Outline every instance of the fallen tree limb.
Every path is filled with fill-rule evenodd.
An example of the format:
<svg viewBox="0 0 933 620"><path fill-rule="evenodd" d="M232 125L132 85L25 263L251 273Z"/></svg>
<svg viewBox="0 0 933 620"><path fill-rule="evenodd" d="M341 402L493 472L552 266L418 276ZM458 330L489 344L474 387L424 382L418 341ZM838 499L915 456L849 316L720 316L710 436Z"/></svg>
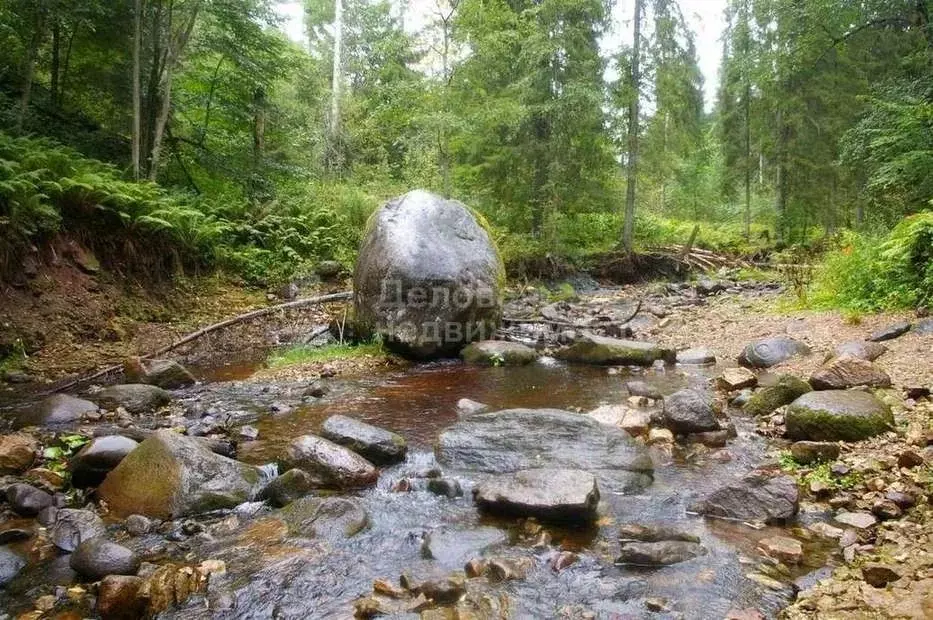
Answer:
<svg viewBox="0 0 933 620"><path fill-rule="evenodd" d="M621 320L597 324L586 325L549 319L544 319L512 317L503 316L500 321L508 323L543 324L584 330L615 325L623 325L631 320L637 315L641 308L642 303L640 299L636 303L634 311L627 317Z"/></svg>
<svg viewBox="0 0 933 620"><path fill-rule="evenodd" d="M296 300L251 311L202 328L151 353L139 357L142 361L164 354L213 332L247 321L280 311L331 302L340 301L346 301L352 298L352 290ZM120 363L109 366L91 375L77 378L43 393L47 395L65 390L80 384L89 382L122 370L124 365Z"/></svg>

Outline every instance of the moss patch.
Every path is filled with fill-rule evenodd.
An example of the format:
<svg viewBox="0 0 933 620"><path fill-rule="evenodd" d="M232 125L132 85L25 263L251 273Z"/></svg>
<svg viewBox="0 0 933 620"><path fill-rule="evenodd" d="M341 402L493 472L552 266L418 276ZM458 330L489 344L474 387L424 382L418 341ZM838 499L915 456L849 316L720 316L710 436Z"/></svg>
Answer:
<svg viewBox="0 0 933 620"><path fill-rule="evenodd" d="M859 415L842 413L791 405L785 419L787 437L797 440L832 441L859 441L893 429L894 420L890 410L880 411L876 413Z"/></svg>

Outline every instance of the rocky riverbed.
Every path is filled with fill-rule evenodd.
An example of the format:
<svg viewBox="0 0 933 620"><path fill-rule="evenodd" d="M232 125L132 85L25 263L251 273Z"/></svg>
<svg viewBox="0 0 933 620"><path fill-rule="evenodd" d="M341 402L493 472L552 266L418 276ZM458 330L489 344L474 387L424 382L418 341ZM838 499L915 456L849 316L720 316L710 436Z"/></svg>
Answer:
<svg viewBox="0 0 933 620"><path fill-rule="evenodd" d="M779 291L772 285L703 280L695 285L675 284L595 291L572 301L551 303L536 291L519 291L505 307L507 340L473 346L465 355L470 363L453 361L414 366L313 366L294 372L199 383L173 363L134 368L136 384L26 404L4 414L9 427L0 438L0 462L6 501L0 527L0 606L10 617L269 617L578 618L627 617L733 618L857 616L923 618L933 613L933 528L930 524L933 330L927 320L886 314L853 324L832 313L773 312Z"/></svg>

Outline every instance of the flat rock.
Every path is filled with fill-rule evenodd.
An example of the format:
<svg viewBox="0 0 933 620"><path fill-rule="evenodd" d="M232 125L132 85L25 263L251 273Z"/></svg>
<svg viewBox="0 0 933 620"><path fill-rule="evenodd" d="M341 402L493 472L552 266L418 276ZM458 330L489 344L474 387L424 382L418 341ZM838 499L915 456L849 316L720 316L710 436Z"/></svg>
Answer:
<svg viewBox="0 0 933 620"><path fill-rule="evenodd" d="M675 361L675 354L672 350L663 348L653 343L631 340L625 340L600 336L585 331L569 346L557 351L555 357L571 362L593 364L624 365L651 366L655 361L660 360L671 362Z"/></svg>
<svg viewBox="0 0 933 620"><path fill-rule="evenodd" d="M803 545L796 539L784 536L772 536L760 540L758 546L761 551L770 557L789 564L800 564L803 560Z"/></svg>
<svg viewBox="0 0 933 620"><path fill-rule="evenodd" d="M820 390L845 389L858 386L864 386L880 388L886 388L891 386L891 377L883 370L870 361L847 355L843 355L830 361L811 375L809 382L813 389Z"/></svg>
<svg viewBox="0 0 933 620"><path fill-rule="evenodd" d="M70 566L81 576L91 581L96 581L108 575L134 575L140 567L140 558L131 550L101 536L86 540L79 544L70 557Z"/></svg>
<svg viewBox="0 0 933 620"><path fill-rule="evenodd" d="M307 435L296 438L288 444L282 463L283 469L297 468L305 470L320 481L320 485L337 488L354 488L372 486L377 482L378 472L372 463L349 449L321 437Z"/></svg>
<svg viewBox="0 0 933 620"><path fill-rule="evenodd" d="M840 452L840 448L838 444L830 442L806 441L799 441L792 444L790 447L791 454L796 462L806 465L811 463L832 461L839 457Z"/></svg>
<svg viewBox="0 0 933 620"><path fill-rule="evenodd" d="M780 407L790 403L803 394L811 391L811 386L806 382L792 375L779 375L773 384L762 387L752 394L743 406L743 411L751 415L760 416L768 415Z"/></svg>
<svg viewBox="0 0 933 620"><path fill-rule="evenodd" d="M853 390L827 390L810 392L799 397L790 404L785 415L786 434L790 439L797 440L832 441L858 441L894 429L894 420L890 408L870 393Z"/></svg>
<svg viewBox="0 0 933 620"><path fill-rule="evenodd" d="M879 342L897 338L911 330L911 323L908 321L899 321L880 329L870 334L867 340L873 342Z"/></svg>
<svg viewBox="0 0 933 620"><path fill-rule="evenodd" d="M139 443L132 439L118 435L96 437L83 446L79 452L69 460L69 469L72 475L72 485L78 488L96 487L104 480L109 472L113 469L130 453L138 447Z"/></svg>
<svg viewBox="0 0 933 620"><path fill-rule="evenodd" d="M14 433L0 436L0 475L20 473L31 467L34 462L40 446L37 440L25 433Z"/></svg>
<svg viewBox="0 0 933 620"><path fill-rule="evenodd" d="M696 542L676 541L661 541L659 542L627 542L622 544L619 557L614 561L618 564L656 567L671 565L687 561L706 554L706 548Z"/></svg>
<svg viewBox="0 0 933 620"><path fill-rule="evenodd" d="M789 476L778 476L774 477L762 472L753 472L740 480L726 485L694 503L688 510L701 514L722 518L769 523L782 523L794 517L799 509L799 493L795 480Z"/></svg>
<svg viewBox="0 0 933 620"><path fill-rule="evenodd" d="M711 400L704 394L692 389L682 389L664 398L663 414L664 420L664 425L676 434L686 434L717 430L721 427L712 407Z"/></svg>
<svg viewBox="0 0 933 620"><path fill-rule="evenodd" d="M717 385L722 389L729 391L738 390L755 387L757 384L757 378L755 374L747 368L741 367L732 367L724 370L717 380Z"/></svg>
<svg viewBox="0 0 933 620"><path fill-rule="evenodd" d="M711 365L716 363L716 359L715 355L709 348L692 348L677 352L676 357L677 364L690 365Z"/></svg>
<svg viewBox="0 0 933 620"><path fill-rule="evenodd" d="M651 415L648 410L631 408L623 405L603 405L591 411L587 414L601 424L621 428L633 437L646 435L650 429Z"/></svg>
<svg viewBox="0 0 933 620"><path fill-rule="evenodd" d="M343 415L333 415L326 420L322 426L321 435L326 439L350 449L375 464L381 465L394 463L404 460L407 453L407 445L405 439L399 435L386 430Z"/></svg>
<svg viewBox="0 0 933 620"><path fill-rule="evenodd" d="M568 469L529 469L494 476L476 485L473 490L474 501L480 508L489 512L514 516L529 517L550 521L588 522L595 520L599 494L595 476L584 471Z"/></svg>
<svg viewBox="0 0 933 620"><path fill-rule="evenodd" d="M35 405L31 405L19 412L14 421L15 428L22 428L30 426L54 427L65 425L79 421L85 414L98 412L99 408L95 403L65 394L54 394Z"/></svg>
<svg viewBox="0 0 933 620"><path fill-rule="evenodd" d="M848 341L835 347L833 357L849 356L869 361L873 361L882 355L887 351L887 347L879 343L867 341Z"/></svg>
<svg viewBox="0 0 933 620"><path fill-rule="evenodd" d="M790 338L782 336L763 339L748 345L744 348L738 359L738 363L743 366L755 368L768 368L798 355L805 355L809 353L809 348L805 344Z"/></svg>
<svg viewBox="0 0 933 620"><path fill-rule="evenodd" d="M867 529L877 524L878 520L874 515L868 512L859 511L853 512L840 512L834 516L834 520L845 525L858 529Z"/></svg>
<svg viewBox="0 0 933 620"><path fill-rule="evenodd" d="M367 512L357 500L351 498L333 497L322 498L312 497L303 497L286 506L274 515L286 523L290 532L297 536L320 538L331 541L348 539L360 532L370 523Z"/></svg>
<svg viewBox="0 0 933 620"><path fill-rule="evenodd" d="M122 407L130 413L135 414L149 413L171 402L171 395L165 390L155 385L143 384L123 384L106 387L92 395L93 400L102 408L112 410Z"/></svg>
<svg viewBox="0 0 933 620"><path fill-rule="evenodd" d="M520 343L497 340L486 340L468 344L460 353L461 358L466 362L471 364L500 366L517 366L529 364L538 358L538 353L533 349Z"/></svg>
<svg viewBox="0 0 933 620"><path fill-rule="evenodd" d="M444 568L455 569L463 567L466 562L473 558L482 557L487 551L509 544L509 535L499 528L488 526L479 527L463 529L446 527L438 528L427 533L422 541L421 552L423 558L434 560Z"/></svg>
<svg viewBox="0 0 933 620"><path fill-rule="evenodd" d="M699 543L700 541L699 537L684 531L674 526L662 524L642 524L631 523L621 525L619 531L619 537L620 541L656 542L665 541L679 541Z"/></svg>
<svg viewBox="0 0 933 620"><path fill-rule="evenodd" d="M50 538L57 547L67 552L72 552L83 542L105 534L105 525L99 516L87 510L65 508L57 510L54 521L49 531Z"/></svg>

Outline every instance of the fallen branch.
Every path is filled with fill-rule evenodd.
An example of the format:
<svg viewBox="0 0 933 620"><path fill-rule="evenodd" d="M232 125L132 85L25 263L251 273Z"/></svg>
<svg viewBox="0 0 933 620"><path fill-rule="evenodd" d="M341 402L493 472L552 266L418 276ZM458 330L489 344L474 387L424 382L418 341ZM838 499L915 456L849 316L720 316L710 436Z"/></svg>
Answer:
<svg viewBox="0 0 933 620"><path fill-rule="evenodd" d="M623 325L629 322L637 315L641 308L642 302L638 299L634 310L629 316L624 319L616 321L604 323L586 325L548 319L543 319L512 317L502 316L501 321L505 323L543 324L584 330L615 325Z"/></svg>

